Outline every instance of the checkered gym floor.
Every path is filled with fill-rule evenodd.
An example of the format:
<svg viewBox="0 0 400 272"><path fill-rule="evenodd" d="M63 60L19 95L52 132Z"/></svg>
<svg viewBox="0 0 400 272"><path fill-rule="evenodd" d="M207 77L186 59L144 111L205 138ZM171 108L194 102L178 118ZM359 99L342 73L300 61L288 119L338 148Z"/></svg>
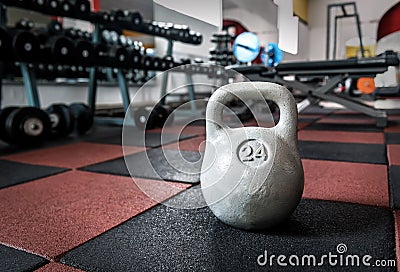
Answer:
<svg viewBox="0 0 400 272"><path fill-rule="evenodd" d="M400 115L391 115L389 126L384 129L376 128L374 120L356 113L342 110L323 110L315 109L299 116L299 143L305 174L305 189L302 201L289 221L276 228L262 232L246 232L226 226L215 218L208 208L194 209L177 209L158 204L143 193L131 179L124 163L121 145L121 127L95 127L91 134L80 138L73 137L60 141L54 141L39 149L25 150L0 144L0 226L0 271L118 271L396 271L396 267L360 267L330 266L326 263L320 267L279 267L276 263L272 266L259 266L256 259L264 253L289 256L310 254L321 256L330 252L337 253L338 244L346 244L348 254L372 256L371 263L375 260L395 260L400 261L400 205ZM172 201L176 198L190 198L194 188L199 185L199 176L176 173L161 155L160 130L148 132L143 148L143 139L133 138L125 150L131 162L138 165L134 179L163 200ZM165 148L172 154L182 151L187 158L200 158L199 145L205 138L204 126L200 123L186 128L179 138L173 126L168 129ZM155 160L158 174L167 181L161 180L145 167L141 167L146 151L151 160ZM171 183L175 189L170 191L160 190L160 186L166 182Z"/></svg>

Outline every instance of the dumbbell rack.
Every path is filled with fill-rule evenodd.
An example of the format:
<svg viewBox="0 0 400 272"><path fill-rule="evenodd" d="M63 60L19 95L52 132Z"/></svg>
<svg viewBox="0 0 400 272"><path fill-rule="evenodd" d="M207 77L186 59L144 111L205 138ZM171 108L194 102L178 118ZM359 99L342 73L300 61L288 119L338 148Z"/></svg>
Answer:
<svg viewBox="0 0 400 272"><path fill-rule="evenodd" d="M119 23L101 20L94 12L90 12L87 16L79 16L72 14L58 14L50 13L45 10L34 9L31 10L48 15L66 17L88 21L94 24L94 30L92 36L92 43L96 44L100 43L101 30L108 27L119 28L157 36L167 38L168 42L167 56L172 56L173 44L174 40L192 44L200 44L202 40L202 34L187 30L188 35L173 36L167 31L161 31L165 28L159 26L161 23L147 21L145 22L141 20L140 24L136 24ZM26 63L20 63L21 71L29 105L40 108L40 101L38 93L35 73L29 67ZM97 67L93 65L90 69L89 78L88 104L92 111L95 112L97 91ZM131 101L127 81L123 69L118 68L117 73L118 85L121 93L124 110L127 111ZM0 25L6 25L6 5L24 9L28 9L20 1L6 0L0 0ZM163 97L166 91L168 77L164 76L162 85L161 96ZM122 124L122 120L106 120L107 123L113 123ZM190 92L194 100L194 92L192 89Z"/></svg>
<svg viewBox="0 0 400 272"><path fill-rule="evenodd" d="M232 38L229 33L225 32L227 31L223 31L221 32L215 33L212 35L211 42L216 45L213 49L212 47L209 52L210 56L209 60L214 64L224 66L234 65L235 61L232 50L231 46L231 42Z"/></svg>
<svg viewBox="0 0 400 272"><path fill-rule="evenodd" d="M189 113L193 113L195 116L197 113L197 108L195 102L195 90L194 90L192 74L190 73L185 73L187 83L188 93L190 104L191 109ZM168 83L169 73L165 71L162 75L161 87L160 98L160 104L165 106L166 102L167 88ZM172 57L173 53L173 44L174 44L173 40L169 39L168 38L168 43L166 55Z"/></svg>
<svg viewBox="0 0 400 272"><path fill-rule="evenodd" d="M41 107L37 87L36 77L34 72L28 67L27 63L20 63L20 67L23 80L29 105L34 106L39 108ZM7 21L6 12L6 7L2 4L0 2L0 25L6 25ZM2 74L0 74L0 92L2 88Z"/></svg>

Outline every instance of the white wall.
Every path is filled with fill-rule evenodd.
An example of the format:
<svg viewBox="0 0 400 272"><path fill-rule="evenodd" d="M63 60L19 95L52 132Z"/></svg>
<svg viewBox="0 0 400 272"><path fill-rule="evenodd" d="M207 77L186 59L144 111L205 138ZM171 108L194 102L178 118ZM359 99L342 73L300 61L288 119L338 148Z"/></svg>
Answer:
<svg viewBox="0 0 400 272"><path fill-rule="evenodd" d="M258 1L259 3L251 5L241 6L225 9L223 11L223 15L224 19L230 19L239 21L250 31L255 32L258 36L262 45L266 46L269 42L278 43L277 15L278 7L271 1ZM301 60L309 60L309 27L303 23L299 23L299 43L298 54L294 55L285 52L284 61ZM239 6L240 2L236 1Z"/></svg>
<svg viewBox="0 0 400 272"><path fill-rule="evenodd" d="M310 45L310 31L309 26L301 22L299 22L298 45L298 53L295 55L287 53L285 53L284 57L283 62L288 61L305 61L309 60L310 51L309 53Z"/></svg>
<svg viewBox="0 0 400 272"><path fill-rule="evenodd" d="M18 8L8 7L7 10L7 25L10 26L14 26L16 22L20 20L22 18L27 18L33 21L34 22L36 27L46 26L50 19L50 16L35 12Z"/></svg>
<svg viewBox="0 0 400 272"><path fill-rule="evenodd" d="M201 44L197 45L187 44L179 42L174 42L174 57L200 57L206 59L208 58L209 50L213 45L210 41L212 34L220 29L220 26L216 26L207 22L200 20L161 5L154 3L154 20L162 22L172 22L176 24L181 24L188 25L191 30L199 32L203 34L203 40ZM165 55L168 43L166 39L162 38L155 38L155 43L156 51L157 55L161 56ZM222 23L222 17L221 20Z"/></svg>
<svg viewBox="0 0 400 272"><path fill-rule="evenodd" d="M284 61L307 60L316 60L325 59L326 41L326 21L327 5L332 3L349 2L344 0L309 0L308 17L308 25L299 22L299 52L295 55L285 53ZM246 27L251 31L256 32L264 45L269 43L278 41L277 20L277 7L272 1L260 0L252 0L249 6L249 1L241 0L229 0L234 4L223 10L224 19L232 19L240 21ZM395 0L354 0L356 3L361 23L361 30L364 37L371 37L375 40L379 21L385 12L391 7L399 1ZM345 58L345 42L350 39L357 36L357 32L354 18L340 20L338 25L337 54L337 58ZM331 50L333 45L331 43Z"/></svg>
<svg viewBox="0 0 400 272"><path fill-rule="evenodd" d="M207 60L209 52L209 50L213 45L210 41L212 34L218 31L222 28L222 4L221 0L208 0L204 1L184 0L158 0L154 2L154 20L162 22L172 22L176 24L181 24L188 25L191 30L199 32L203 34L203 42L199 45L186 44L179 42L174 42L174 56L179 57L199 57ZM155 44L157 55L165 55L168 43L166 39L162 38L155 38Z"/></svg>
<svg viewBox="0 0 400 272"><path fill-rule="evenodd" d="M310 60L316 60L325 59L326 41L326 35L327 31L326 27L327 21L326 17L328 4L344 2L337 0L309 0L309 6L308 15L309 19L310 37L309 52ZM377 29L379 21L382 16L389 8L398 2L397 0L354 0L356 3L361 23L361 30L363 37L368 36L376 39ZM354 18L341 19L338 24L338 36L337 45L338 49L337 54L337 58L345 58L345 42L351 38L356 37L357 35L356 27Z"/></svg>
<svg viewBox="0 0 400 272"><path fill-rule="evenodd" d="M157 4L164 7L181 13L213 25L221 28L222 22L222 0L200 0L202 1L194 0L153 0L154 4Z"/></svg>
<svg viewBox="0 0 400 272"><path fill-rule="evenodd" d="M87 103L88 85L83 83L79 83L75 84L38 84L38 90L42 108L45 108L52 104L59 103L64 103L69 104L75 102L80 102ZM25 93L25 87L21 84L14 84L5 83L3 86L1 107L4 107L13 105L26 106L28 102ZM116 104L122 105L122 99L120 93L120 89L116 86L106 86L98 85L97 104L107 105ZM159 95L159 88L156 89L152 86L147 86L146 91L140 92L139 100L150 101L155 101ZM133 98L139 88L131 85L130 90L131 98Z"/></svg>
<svg viewBox="0 0 400 272"><path fill-rule="evenodd" d="M259 7L259 12L264 14L263 16L251 10L244 9L240 7L237 7L229 9L224 9L223 14L223 19L230 19L238 21L250 31L257 34L262 44L265 45L271 42L277 43L278 41L277 18L277 6L271 1L265 1L264 5Z"/></svg>
<svg viewBox="0 0 400 272"><path fill-rule="evenodd" d="M178 60L181 58L200 58L207 62L209 55L209 49L215 45L210 42L213 33L218 32L222 27L222 4L221 0L208 0L204 1L184 0L158 0L154 2L154 20L162 22L172 22L178 24L188 25L191 30L200 32L203 36L203 42L199 45L186 44L179 42L174 42L173 53L173 57ZM178 74L170 73L167 88L167 92L187 84L187 80L183 74ZM168 44L166 39L162 38L155 38L155 45L157 56L165 56ZM153 93L160 95L161 85L161 78L157 76ZM187 91L184 87L182 90Z"/></svg>

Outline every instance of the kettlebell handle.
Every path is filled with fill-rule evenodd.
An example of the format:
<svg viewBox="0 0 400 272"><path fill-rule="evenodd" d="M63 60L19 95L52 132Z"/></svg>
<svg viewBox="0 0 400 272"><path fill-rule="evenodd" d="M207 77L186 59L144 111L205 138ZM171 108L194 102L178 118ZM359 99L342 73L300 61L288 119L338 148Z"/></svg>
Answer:
<svg viewBox="0 0 400 272"><path fill-rule="evenodd" d="M206 124L207 134L211 136L218 133L219 130L228 128L223 122L223 109L231 101L236 98L243 100L248 99L258 99L263 98L275 102L280 110L280 119L277 125L271 129L276 129L276 133L280 134L284 137L297 142L297 118L298 116L296 103L293 96L288 89L278 84L267 82L239 82L225 85L216 90L210 98L206 112Z"/></svg>

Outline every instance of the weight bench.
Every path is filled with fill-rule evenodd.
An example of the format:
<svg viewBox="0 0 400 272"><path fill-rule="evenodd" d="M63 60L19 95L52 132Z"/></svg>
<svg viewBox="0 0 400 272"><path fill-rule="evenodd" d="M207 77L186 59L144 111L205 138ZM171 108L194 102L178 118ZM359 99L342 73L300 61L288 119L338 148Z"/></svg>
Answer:
<svg viewBox="0 0 400 272"><path fill-rule="evenodd" d="M389 66L399 66L399 58L396 52L389 51L377 57L340 60L298 62L282 63L273 68L260 65L252 66L230 66L225 68L235 70L241 73L253 81L267 81L277 83L302 92L307 98L297 104L299 113L304 110L309 106L316 103L322 99L340 104L349 109L363 113L376 119L376 125L384 128L387 124L387 116L385 111L374 109L374 108L343 94L338 93L334 93L334 89L348 78L357 79L362 77L373 78L378 74L386 72ZM303 81L308 78L320 78L324 83L321 85L310 85ZM284 78L290 76L294 77L294 80L288 80Z"/></svg>

